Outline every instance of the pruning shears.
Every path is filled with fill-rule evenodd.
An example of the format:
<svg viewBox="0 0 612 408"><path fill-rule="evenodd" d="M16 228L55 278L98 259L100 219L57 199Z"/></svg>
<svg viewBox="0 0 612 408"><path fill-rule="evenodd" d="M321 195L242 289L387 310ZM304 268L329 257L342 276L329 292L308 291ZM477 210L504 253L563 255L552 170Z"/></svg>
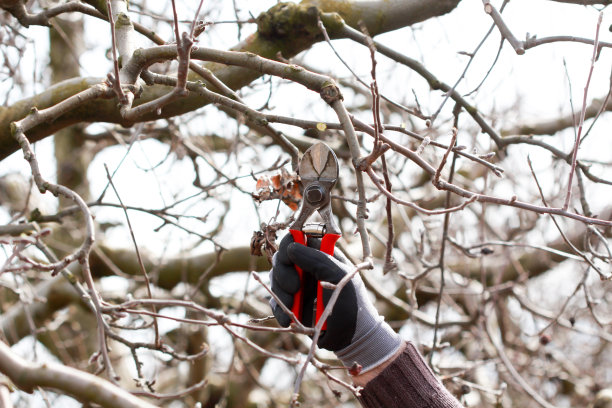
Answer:
<svg viewBox="0 0 612 408"><path fill-rule="evenodd" d="M333 256L336 242L341 237L341 232L332 217L331 204L331 190L338 180L338 161L334 152L325 143L319 142L309 148L304 154L299 164L298 171L300 178L300 188L303 199L295 222L291 225L289 230L295 242L307 246L307 238L321 238L320 251ZM302 269L296 266L301 284L300 289L295 295L292 311L297 319L301 322L302 318L304 278ZM318 322L324 310L323 297L323 289L320 282L317 282L316 312L314 325ZM307 220L317 210L322 219L323 223L306 223ZM322 328L322 330L326 330L326 321Z"/></svg>

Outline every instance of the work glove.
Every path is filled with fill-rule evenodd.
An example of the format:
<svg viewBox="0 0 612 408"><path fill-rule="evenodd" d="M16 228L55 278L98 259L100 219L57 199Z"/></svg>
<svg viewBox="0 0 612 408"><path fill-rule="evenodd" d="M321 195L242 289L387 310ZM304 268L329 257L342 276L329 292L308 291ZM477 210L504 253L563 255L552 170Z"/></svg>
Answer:
<svg viewBox="0 0 612 408"><path fill-rule="evenodd" d="M353 367L356 362L361 368L361 373L365 372L385 361L397 351L402 343L399 335L395 333L378 313L370 301L360 275L356 274L342 289L330 315L327 319L327 328L318 339L317 345L322 348L333 351L346 367ZM308 247L294 242L291 234L287 234L281 241L278 251L274 256L271 277L272 291L285 305L290 310L292 309L294 296L300 288L300 281L295 265L302 268L304 277L302 323L306 326L313 326L317 280L337 284L346 274L351 273L355 268L340 251L336 250L333 257L319 251L320 240L308 238ZM270 303L274 315L280 325L287 328L292 320L272 298ZM323 289L324 304L326 307L334 289Z"/></svg>

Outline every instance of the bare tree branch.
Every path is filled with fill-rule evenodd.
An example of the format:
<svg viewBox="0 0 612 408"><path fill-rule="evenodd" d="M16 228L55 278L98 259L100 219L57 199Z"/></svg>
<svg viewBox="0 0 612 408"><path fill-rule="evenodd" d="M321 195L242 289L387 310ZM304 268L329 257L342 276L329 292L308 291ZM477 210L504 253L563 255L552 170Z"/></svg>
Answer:
<svg viewBox="0 0 612 408"><path fill-rule="evenodd" d="M0 371L11 379L14 384L25 391L30 393L37 387L49 388L62 391L84 402L93 402L104 407L113 408L118 405L128 408L139 408L152 407L154 406L134 396L128 392L100 378L85 372L67 366L50 363L40 364L31 363L17 356L5 343L0 341Z"/></svg>

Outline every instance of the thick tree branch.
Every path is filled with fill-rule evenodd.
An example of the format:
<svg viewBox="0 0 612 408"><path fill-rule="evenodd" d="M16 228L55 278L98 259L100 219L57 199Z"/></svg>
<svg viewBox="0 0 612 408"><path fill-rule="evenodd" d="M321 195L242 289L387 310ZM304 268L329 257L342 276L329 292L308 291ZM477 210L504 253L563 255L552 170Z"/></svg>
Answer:
<svg viewBox="0 0 612 408"><path fill-rule="evenodd" d="M350 27L357 28L363 24L371 36L408 26L451 12L462 0L438 0L434 1L424 0L398 0L376 1L353 1L349 2L341 0L303 0L302 5L314 5L324 12L337 12ZM331 38L336 38L334 33L330 33Z"/></svg>
<svg viewBox="0 0 612 408"><path fill-rule="evenodd" d="M562 130L576 126L581 113L580 110L572 114L553 119L533 123L524 125L518 125L501 131L501 136L522 135L554 135ZM601 111L612 111L612 98L607 98L607 105L603 106L605 99L593 99L587 107L585 111L585 120L591 119L599 115Z"/></svg>
<svg viewBox="0 0 612 408"><path fill-rule="evenodd" d="M50 363L40 364L32 363L16 355L5 342L0 342L0 371L12 380L15 385L26 392L31 392L38 387L55 389L70 395L83 402L100 404L102 407L115 408L119 405L123 408L153 408L154 406L134 396L128 392L100 378L86 372L62 365Z"/></svg>
<svg viewBox="0 0 612 408"><path fill-rule="evenodd" d="M147 271L157 267L157 278L156 285L164 289L172 289L185 278L187 283L195 284L209 265L214 265L207 275L206 281L230 272L249 271L251 258L250 247L235 247L226 250L216 264L217 252L194 256L173 258L160 266L157 260L146 253L142 253L143 263ZM126 274L136 276L141 274L137 258L132 250L110 249L103 249L104 253L113 264ZM91 264L92 274L97 277L105 276L113 274L104 261L94 251L91 256ZM268 262L266 257L256 257L254 264L254 270L259 271L269 270L271 266Z"/></svg>
<svg viewBox="0 0 612 408"><path fill-rule="evenodd" d="M357 26L358 20L367 10L380 17L379 7L392 7L393 16L408 15L413 16L404 21L395 17L377 22L371 21L372 27L367 26L371 36L389 31L449 12L457 5L458 1L431 2L420 0L413 1L375 2L357 2L353 4L360 11L351 14L345 3L336 1L306 2L299 5L283 3L273 7L258 17L258 32L232 48L232 50L257 54L265 58L276 59L279 53L285 58L290 58L307 49L323 38L317 25L318 10L312 4L319 5L322 12L327 13L341 12L350 24ZM38 95L24 99L8 107L0 107L0 160L17 150L18 147L10 135L9 124L21 119L28 114L31 108L45 109L98 83L101 79L76 78L56 85ZM102 101L98 100L83 104L57 118L51 123L31 129L27 135L31 142L38 141L60 129L79 122L104 122L131 125L121 116L115 100ZM204 65L229 88L234 90L244 87L263 74L248 68L224 65L223 61ZM199 95L192 94L164 107L158 115L155 113L141 118L142 121L171 117L195 110L209 103L209 100ZM151 101L168 93L170 89L162 86L146 87L141 98L135 101L135 106ZM337 14L323 14L321 17L331 37L336 38L340 36L338 29L344 24Z"/></svg>
<svg viewBox="0 0 612 408"><path fill-rule="evenodd" d="M249 271L252 265L255 271L268 271L271 266L265 257L257 257L251 265L250 247L237 247L226 250L217 263L218 256L216 252L197 256L181 257L170 259L160 266L158 261L146 253L142 254L143 265L148 270L158 267L156 285L164 289L171 290L185 279L187 283L194 285L199 283L205 286L213 278L232 272ZM34 298L39 300L28 303L16 303L0 315L0 336L11 345L31 334L33 329L42 327L60 310L71 304L83 304L83 300L68 280L61 275L38 285ZM134 251L125 249L105 249L101 251L93 251L91 255L91 272L97 278L116 274L109 265L118 268L122 274L128 275L135 279L142 279L140 265ZM202 273L211 267L206 277L202 282ZM250 314L257 315L256 310L251 310Z"/></svg>
<svg viewBox="0 0 612 408"><path fill-rule="evenodd" d="M48 8L36 14L32 14L28 12L24 3L20 0L14 1L4 1L0 3L0 7L5 9L13 15L24 27L28 27L31 25L41 25L45 26L50 24L49 20L52 18L65 13L76 12L97 17L101 17L98 11L77 1L71 1L54 7Z"/></svg>
<svg viewBox="0 0 612 408"><path fill-rule="evenodd" d="M486 275L490 277L491 279L501 283L515 281L520 278L522 272L525 271L529 273L529 277L533 277L541 275L548 271L556 265L568 259L567 253L573 253L572 249L564 239L560 238L546 244L547 251L540 249L533 249L523 252L518 258L518 264L510 263L507 258L496 260L492 260L487 263ZM585 233L584 229L574 228L569 231L567 238L569 242L581 251L585 251ZM475 262L466 266L465 263L453 265L456 270L464 270L467 276L473 279L480 279L482 271L480 263ZM604 220L612 220L612 207L608 207L602 211L601 218ZM608 238L612 236L612 230L606 229L603 234ZM512 246L511 242L508 246Z"/></svg>

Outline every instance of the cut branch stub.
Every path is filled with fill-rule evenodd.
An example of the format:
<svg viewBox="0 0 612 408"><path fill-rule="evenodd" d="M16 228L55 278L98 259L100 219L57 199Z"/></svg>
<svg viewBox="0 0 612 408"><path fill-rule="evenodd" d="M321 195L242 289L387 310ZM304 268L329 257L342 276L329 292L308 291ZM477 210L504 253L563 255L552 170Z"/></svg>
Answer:
<svg viewBox="0 0 612 408"><path fill-rule="evenodd" d="M331 105L333 103L337 101L341 101L344 99L342 95L340 90L336 84L332 83L327 83L322 86L320 93L321 98L327 103Z"/></svg>

